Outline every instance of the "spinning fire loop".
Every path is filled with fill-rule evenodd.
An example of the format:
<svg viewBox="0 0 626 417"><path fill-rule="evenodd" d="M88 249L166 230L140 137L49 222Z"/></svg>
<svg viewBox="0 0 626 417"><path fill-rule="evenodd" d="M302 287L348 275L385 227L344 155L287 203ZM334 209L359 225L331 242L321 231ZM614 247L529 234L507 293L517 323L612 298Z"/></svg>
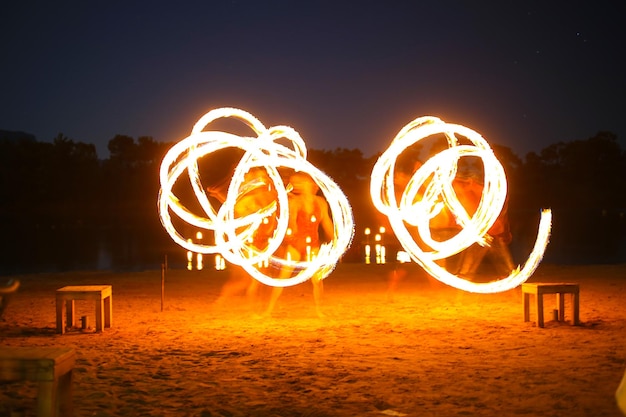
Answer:
<svg viewBox="0 0 626 417"><path fill-rule="evenodd" d="M464 126L446 123L435 117L426 116L416 119L404 127L396 136L389 147L376 162L371 175L370 191L375 207L388 218L397 238L413 260L422 266L430 275L447 284L466 291L482 293L499 292L514 288L528 279L539 265L548 242L551 226L551 210L542 210L538 233L533 249L523 267L518 266L506 277L499 280L485 283L475 283L450 273L436 262L461 252L475 243L488 247L490 238L488 232L502 211L506 199L507 187L504 169L485 140L476 132ZM423 139L440 134L445 135L449 147L430 158L413 173L401 194L397 194L394 180L396 159L408 148ZM457 174L458 164L462 157L477 157L482 160L484 171L484 185L476 211L471 216L460 202L452 184ZM431 221L446 210L452 214L454 220L461 229L458 233L443 242L432 237ZM418 232L422 245L418 245L408 229ZM456 135L467 138L471 144L460 144Z"/></svg>
<svg viewBox="0 0 626 417"><path fill-rule="evenodd" d="M244 111L232 108L219 108L209 112L199 119L192 130L191 135L174 145L165 156L160 167L160 190L158 200L158 208L161 221L168 234L177 244L190 251L206 254L219 254L231 263L242 266L252 277L267 285L284 287L302 283L317 273L321 279L328 276L351 242L354 226L351 208L347 199L338 186L326 175L306 160L306 147L300 135L292 128L285 126L266 127L252 115ZM286 168L308 174L317 185L328 203L334 230L333 240L322 244L314 258L297 261L278 255L286 251L279 250L288 231L289 211L289 188L285 185L278 168ZM224 202L216 209L202 184L198 164L200 158L225 148L237 148L243 151L243 156L235 168ZM235 213L236 203L251 187L244 177L252 169L261 169L267 174L276 198L269 204L251 213L240 215ZM189 225L212 232L215 238L214 245L195 243L183 236L172 223L172 213ZM173 192L174 183L186 172L202 212L195 213L182 203ZM233 118L246 124L253 132L254 136L244 137L221 131L204 131L209 124L220 118ZM271 217L275 220L275 228L265 244L259 249L251 244L255 231ZM269 265L275 269L287 268L294 271L288 278L278 279L266 274L260 265ZM280 143L287 141L291 146L286 146Z"/></svg>

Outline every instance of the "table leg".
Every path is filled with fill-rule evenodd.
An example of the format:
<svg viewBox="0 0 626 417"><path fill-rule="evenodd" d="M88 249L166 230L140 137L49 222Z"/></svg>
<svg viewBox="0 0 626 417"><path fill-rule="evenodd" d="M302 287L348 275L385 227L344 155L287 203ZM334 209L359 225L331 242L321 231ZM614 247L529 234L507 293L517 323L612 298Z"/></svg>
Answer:
<svg viewBox="0 0 626 417"><path fill-rule="evenodd" d="M104 308L104 304L102 298L98 298L95 303L96 311L96 331L99 332L103 331L103 324Z"/></svg>
<svg viewBox="0 0 626 417"><path fill-rule="evenodd" d="M56 395L57 385L56 381L39 381L37 404L37 417L55 417L56 405Z"/></svg>
<svg viewBox="0 0 626 417"><path fill-rule="evenodd" d="M74 299L70 300L66 300L66 313L67 317L66 326L68 328L73 328L75 324L75 322Z"/></svg>
<svg viewBox="0 0 626 417"><path fill-rule="evenodd" d="M558 315L559 321L564 322L565 320L565 294L561 293L558 293L557 296L558 307L559 311Z"/></svg>
<svg viewBox="0 0 626 417"><path fill-rule="evenodd" d="M523 304L524 318L524 322L526 322L530 321L530 317L529 306L530 302L529 300L530 294L528 293L523 293Z"/></svg>
<svg viewBox="0 0 626 417"><path fill-rule="evenodd" d="M59 382L58 391L59 395L58 402L58 416L69 417L73 416L73 410L72 387L73 373L70 369L70 371L60 377Z"/></svg>
<svg viewBox="0 0 626 417"><path fill-rule="evenodd" d="M57 296L56 299L56 321L57 333L64 334L65 330L65 328L63 318L63 310L64 302L62 298L63 297Z"/></svg>
<svg viewBox="0 0 626 417"><path fill-rule="evenodd" d="M112 296L109 296L105 298L104 303L105 315L105 319L104 326L108 328L110 328L112 324Z"/></svg>
<svg viewBox="0 0 626 417"><path fill-rule="evenodd" d="M577 292L572 294L573 314L573 324L575 325L579 325L580 321L579 314L579 292L578 294Z"/></svg>

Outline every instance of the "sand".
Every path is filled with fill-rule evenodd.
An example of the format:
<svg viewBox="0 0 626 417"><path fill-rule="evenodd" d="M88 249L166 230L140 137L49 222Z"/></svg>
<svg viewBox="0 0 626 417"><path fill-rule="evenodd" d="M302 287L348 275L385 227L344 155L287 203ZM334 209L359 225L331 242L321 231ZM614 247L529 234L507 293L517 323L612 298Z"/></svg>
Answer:
<svg viewBox="0 0 626 417"><path fill-rule="evenodd" d="M169 270L165 278L164 308L161 312L161 271L126 273L91 272L21 276L22 285L0 320L0 346L69 346L78 352L73 384L75 416L512 416L622 416L613 397L626 368L626 266L541 266L530 281L580 283L581 293L581 326L552 321L552 301L546 302L546 328L536 328L534 311L529 322L524 322L520 288L497 294L470 294L447 286L425 276L415 264L410 266L409 274L390 298L386 279L394 266L341 264L326 280L321 319L315 313L310 282L286 289L271 319L258 316L244 295L233 296L218 306L214 303L230 272ZM109 284L113 286L113 327L102 332L74 329L61 336L55 330L55 290L64 285ZM8 416L11 410L25 409L25 415L33 415L35 388L29 383L0 383L0 416ZM92 302L76 301L77 316L86 315L92 328L96 321ZM571 319L571 303L567 296L566 319Z"/></svg>

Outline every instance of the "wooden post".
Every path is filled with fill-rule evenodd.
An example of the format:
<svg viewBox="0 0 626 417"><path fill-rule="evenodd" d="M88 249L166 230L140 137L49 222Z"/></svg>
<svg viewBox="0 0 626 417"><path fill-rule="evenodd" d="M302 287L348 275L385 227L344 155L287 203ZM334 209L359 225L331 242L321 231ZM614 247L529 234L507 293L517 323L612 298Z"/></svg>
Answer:
<svg viewBox="0 0 626 417"><path fill-rule="evenodd" d="M164 309L164 289L165 273L166 263L162 264L161 273L161 313Z"/></svg>

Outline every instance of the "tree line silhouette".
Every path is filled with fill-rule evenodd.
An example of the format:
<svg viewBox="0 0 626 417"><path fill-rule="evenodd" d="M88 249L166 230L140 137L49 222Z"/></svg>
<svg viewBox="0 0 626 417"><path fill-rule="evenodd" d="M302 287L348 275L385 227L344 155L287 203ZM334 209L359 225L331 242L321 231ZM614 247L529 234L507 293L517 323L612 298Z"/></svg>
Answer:
<svg viewBox="0 0 626 417"><path fill-rule="evenodd" d="M164 253L173 249L173 244L160 225L156 205L161 160L173 143L159 142L148 136L135 138L118 134L108 142L109 158L99 159L94 145L75 141L60 134L50 142L39 142L31 135L0 130L0 220L4 230L3 249L4 263L20 255L15 247L26 244L29 234L53 241L55 236L65 233L82 242L100 234L110 234L119 245L124 245L125 237L132 236L152 245L161 245ZM626 197L626 152L621 148L616 135L610 132L600 132L591 138L551 144L538 152L530 152L522 159L508 147L492 145L493 150L505 169L509 188L509 209L516 250L522 255L529 251L535 236L541 208L551 208L553 212L553 231L546 259L558 263L621 263L626 255L624 244ZM358 260L360 251L360 235L365 227L377 227L380 219L369 198L369 176L379 154L367 157L358 149L337 148L333 150L309 150L308 159L337 182L347 196L353 208L356 226L355 241L345 259ZM212 178L227 177L234 159L230 157L218 157L204 163L204 169ZM50 248L51 256L63 256L63 248Z"/></svg>

